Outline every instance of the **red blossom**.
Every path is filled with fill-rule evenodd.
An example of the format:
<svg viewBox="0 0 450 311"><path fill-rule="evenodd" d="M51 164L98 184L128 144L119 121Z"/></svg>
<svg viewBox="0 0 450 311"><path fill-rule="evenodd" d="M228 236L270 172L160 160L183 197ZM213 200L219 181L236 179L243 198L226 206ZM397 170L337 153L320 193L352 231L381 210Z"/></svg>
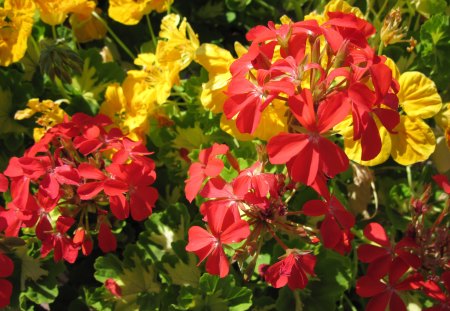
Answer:
<svg viewBox="0 0 450 311"><path fill-rule="evenodd" d="M121 288L115 280L111 278L110 278L106 280L104 285L109 292L116 297L119 298L122 296L122 292Z"/></svg>
<svg viewBox="0 0 450 311"><path fill-rule="evenodd" d="M194 226L190 228L188 233L189 237L189 242L186 248L187 251L196 253L199 258L199 264L208 257L206 264L206 269L208 273L225 277L229 272L229 263L226 257L222 246L225 245L239 242L248 237L250 233L249 226L247 222L243 220L236 221L232 212L230 209L224 209L219 206L212 206L207 209L206 213L208 221L208 231L198 226Z"/></svg>
<svg viewBox="0 0 450 311"><path fill-rule="evenodd" d="M332 196L329 200L325 201L319 200L313 200L306 202L303 208L303 214L310 216L318 216L325 215L325 219L321 222L320 229L323 241L325 247L333 249L343 254L351 250L351 246L350 242L353 237L349 231L355 225L355 219L353 215L345 209L336 197Z"/></svg>
<svg viewBox="0 0 450 311"><path fill-rule="evenodd" d="M222 160L218 159L217 156L226 154L228 151L228 146L221 144L215 143L212 147L202 150L199 155L199 162L196 162L191 165L188 173L189 177L186 181L185 190L185 195L189 202L192 202L197 194L201 190L204 180L209 177L215 177L219 175L222 170L224 166Z"/></svg>
<svg viewBox="0 0 450 311"><path fill-rule="evenodd" d="M406 311L405 305L399 295L399 291L414 290L420 288L420 281L422 280L422 276L418 274L404 275L410 267L402 259L396 258L390 267L387 282L381 281L379 277L368 275L366 275L358 279L356 286L356 293L362 297L372 297L366 307L366 311L385 311L388 305L390 310Z"/></svg>
<svg viewBox="0 0 450 311"><path fill-rule="evenodd" d="M311 254L303 254L299 253L295 250L290 250L290 253L285 256L282 260L266 268L264 275L266 281L274 287L277 288L284 287L286 284L292 290L305 288L308 282L308 275L315 276L314 269L316 262L316 257Z"/></svg>
<svg viewBox="0 0 450 311"><path fill-rule="evenodd" d="M320 105L316 114L311 93L309 89L303 89L302 94L290 98L289 103L290 108L298 122L308 131L306 134L299 134L283 133L276 136L271 139L268 144L267 149L269 156L270 162L274 164L282 164L286 163L291 177L294 181L301 182L312 187L319 193L324 196L328 196L328 191L325 184L326 180L326 176L333 177L337 174L344 171L348 168L349 162L347 157L341 149L329 140L321 136L344 118L348 113L349 107L346 101L342 102L337 100L332 100L325 105ZM310 165L303 165L308 162Z"/></svg>

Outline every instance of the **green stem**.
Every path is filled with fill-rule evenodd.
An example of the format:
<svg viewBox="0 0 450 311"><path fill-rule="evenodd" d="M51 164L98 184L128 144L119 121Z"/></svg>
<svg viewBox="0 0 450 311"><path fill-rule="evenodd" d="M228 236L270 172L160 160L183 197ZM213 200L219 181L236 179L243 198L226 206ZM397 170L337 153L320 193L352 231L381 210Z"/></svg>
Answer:
<svg viewBox="0 0 450 311"><path fill-rule="evenodd" d="M148 15L144 15L146 16L146 20L147 24L152 40L153 43L156 50L157 43L157 39L154 33L153 29L149 16L149 14L146 14Z"/></svg>
<svg viewBox="0 0 450 311"><path fill-rule="evenodd" d="M134 60L136 58L135 56L128 48L124 43L113 31L109 26L105 20L96 13L98 12L93 11L92 14L98 20L102 23L113 38L126 53L130 58Z"/></svg>
<svg viewBox="0 0 450 311"><path fill-rule="evenodd" d="M406 169L408 185L411 191L411 195L414 196L414 192L412 176L411 166L410 165L406 166Z"/></svg>
<svg viewBox="0 0 450 311"><path fill-rule="evenodd" d="M57 40L57 36L56 29L55 25L53 25L51 26L53 39L56 41Z"/></svg>
<svg viewBox="0 0 450 311"><path fill-rule="evenodd" d="M299 291L294 289L293 294L295 301L295 311L302 311L303 309L303 303L302 303L300 298Z"/></svg>

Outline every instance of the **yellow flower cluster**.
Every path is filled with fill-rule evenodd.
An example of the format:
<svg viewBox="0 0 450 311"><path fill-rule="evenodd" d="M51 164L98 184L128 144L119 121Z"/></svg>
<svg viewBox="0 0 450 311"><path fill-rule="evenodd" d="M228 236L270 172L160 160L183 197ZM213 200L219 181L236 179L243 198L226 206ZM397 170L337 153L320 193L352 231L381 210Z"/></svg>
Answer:
<svg viewBox="0 0 450 311"><path fill-rule="evenodd" d="M50 100L46 100L40 101L36 97L28 101L26 109L17 111L14 118L17 120L21 120L25 119L30 118L36 114L40 115L39 116L36 122L40 127L34 128L33 137L36 142L40 140L48 129L59 123L63 122L65 114L64 110L60 106L61 101L54 102Z"/></svg>
<svg viewBox="0 0 450 311"><path fill-rule="evenodd" d="M179 72L188 66L195 59L195 52L199 45L198 38L185 19L181 20L179 16L174 14L170 14L163 18L158 42L155 54L151 53L140 54L135 61L136 65L141 66L142 70L128 70L126 80L120 85L116 83L108 86L105 97L105 101L100 108L100 112L109 116L122 130L126 134L135 139L144 139L149 129L149 118L159 114L159 106L165 103L170 95L172 86L179 82Z"/></svg>

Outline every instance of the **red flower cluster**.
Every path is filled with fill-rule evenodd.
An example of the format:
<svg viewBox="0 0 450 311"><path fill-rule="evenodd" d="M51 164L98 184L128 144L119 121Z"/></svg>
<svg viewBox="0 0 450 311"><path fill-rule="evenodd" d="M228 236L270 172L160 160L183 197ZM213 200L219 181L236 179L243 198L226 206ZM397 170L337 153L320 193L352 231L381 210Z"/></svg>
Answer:
<svg viewBox="0 0 450 311"><path fill-rule="evenodd" d="M286 177L281 174L268 173L264 171L264 163L258 161L249 168L241 170L236 159L229 153L226 145L213 144L213 146L200 152L199 162L193 163L189 170L189 178L186 182L186 196L191 202L199 192L206 201L200 205L200 211L207 226L207 230L195 225L189 229L189 242L185 250L196 253L202 263L206 259L206 271L224 278L229 272L229 263L224 248L234 251L233 259L243 263L248 255L253 257L245 272L246 277L251 275L266 235L270 235L286 250L286 255L278 262L260 269L265 280L276 288L287 285L292 289L305 287L308 281L308 276L314 275L315 257L309 252L288 248L276 233L282 232L296 235L316 244L317 238L311 230L286 218L299 212L288 212L284 194L293 193L293 185L285 183ZM314 216L326 214L325 224L331 226L331 235L336 233L335 237L325 238L327 246L342 252L346 251L349 245L348 230L354 223L353 216L348 213L333 196L328 204L321 201L311 203L306 209ZM237 171L237 176L227 183L220 175L225 165L221 158L226 156L231 166ZM230 244L241 242L239 249L233 249ZM325 226L322 232L330 232Z"/></svg>
<svg viewBox="0 0 450 311"><path fill-rule="evenodd" d="M231 65L232 79L228 88L228 98L224 105L224 113L228 119L236 117L237 128L244 133L253 133L260 122L261 115L265 108L275 99L285 100L290 109L290 133L281 133L270 140L267 147L270 160L273 164L286 164L292 179L312 187L323 196L328 196L326 179L346 170L348 166L348 159L342 150L326 137L327 133L347 116L351 115L353 120L354 141L360 140L362 145L362 160L370 160L377 156L381 149L381 139L376 124L377 119L391 132L399 122L397 91L399 87L385 61L385 57L378 56L366 40L375 33L375 29L370 23L353 15L340 12L328 12L328 21L321 25L314 20L278 25L270 22L268 27L258 26L248 31L247 38L251 43L249 51Z"/></svg>
<svg viewBox="0 0 450 311"><path fill-rule="evenodd" d="M6 236L18 236L21 227L35 227L37 236L42 242L41 255L45 256L53 250L55 262L63 259L71 263L76 260L80 247L83 254L87 255L92 251L93 245L91 233L98 233L99 247L105 252L115 250L116 246L115 236L111 232L110 211L115 218L122 220L131 216L134 220L141 221L150 215L158 195L156 189L151 186L156 178L154 162L146 156L150 154L142 142L133 141L123 135L118 128L107 129L112 123L110 119L102 114L92 117L79 113L50 129L41 140L26 151L23 157L12 157L4 173L10 180L10 191L12 200L7 205L7 209L0 209L0 220L6 223ZM4 188L9 184L5 177L0 177L0 186Z"/></svg>

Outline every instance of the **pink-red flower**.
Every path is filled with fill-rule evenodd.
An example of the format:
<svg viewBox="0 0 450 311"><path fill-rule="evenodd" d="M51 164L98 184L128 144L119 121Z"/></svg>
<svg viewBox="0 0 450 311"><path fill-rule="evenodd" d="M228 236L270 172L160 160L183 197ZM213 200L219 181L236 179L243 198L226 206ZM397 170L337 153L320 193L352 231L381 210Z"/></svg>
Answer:
<svg viewBox="0 0 450 311"><path fill-rule="evenodd" d="M280 261L272 265L265 270L264 276L266 281L274 287L277 288L283 287L287 285L292 290L305 288L308 282L308 275L315 276L314 269L316 262L316 257L311 254L304 254L300 253L295 250L289 250L288 254Z"/></svg>
<svg viewBox="0 0 450 311"><path fill-rule="evenodd" d="M187 251L195 253L199 258L199 264L207 258L206 265L206 271L211 274L219 275L221 277L225 277L229 272L229 263L222 246L239 242L247 238L250 233L249 226L247 222L243 220L236 221L231 209L225 209L220 206L212 206L207 209L206 214L208 222L208 231L198 226L194 226L190 228L188 233L189 237L189 242L186 248Z"/></svg>
<svg viewBox="0 0 450 311"><path fill-rule="evenodd" d="M186 181L185 190L185 195L189 202L192 202L195 197L201 189L204 181L209 177L215 177L219 175L223 168L224 164L217 156L226 154L229 148L225 145L215 143L212 147L202 150L199 155L199 162L196 162L191 165L188 173L189 177Z"/></svg>
<svg viewBox="0 0 450 311"><path fill-rule="evenodd" d="M293 114L299 123L306 129L307 133L283 133L276 136L271 139L268 144L267 149L269 156L270 162L274 164L282 164L286 163L291 177L294 181L301 182L312 187L323 196L327 196L328 192L325 183L327 177L333 177L337 174L344 171L348 168L349 161L344 152L336 145L322 135L343 119L348 113L350 108L347 101L341 101L341 97L329 99L329 102L319 105L318 112L315 111L312 95L310 89L303 89L302 94L289 98L289 105Z"/></svg>
<svg viewBox="0 0 450 311"><path fill-rule="evenodd" d="M365 311L385 311L388 305L390 310L406 311L406 307L403 301L399 295L399 292L403 291L419 289L422 278L422 276L417 273L404 276L410 266L401 259L400 258L396 258L390 267L387 281L383 281L378 277L366 275L358 279L356 286L356 293L362 297L372 297L366 307Z"/></svg>
<svg viewBox="0 0 450 311"><path fill-rule="evenodd" d="M342 254L349 252L351 249L351 238L354 236L348 231L355 225L355 219L353 215L345 209L336 197L332 196L329 200L325 201L319 200L313 200L306 202L302 209L304 214L310 216L317 216L326 215L320 226L320 230L325 247L333 249Z"/></svg>

